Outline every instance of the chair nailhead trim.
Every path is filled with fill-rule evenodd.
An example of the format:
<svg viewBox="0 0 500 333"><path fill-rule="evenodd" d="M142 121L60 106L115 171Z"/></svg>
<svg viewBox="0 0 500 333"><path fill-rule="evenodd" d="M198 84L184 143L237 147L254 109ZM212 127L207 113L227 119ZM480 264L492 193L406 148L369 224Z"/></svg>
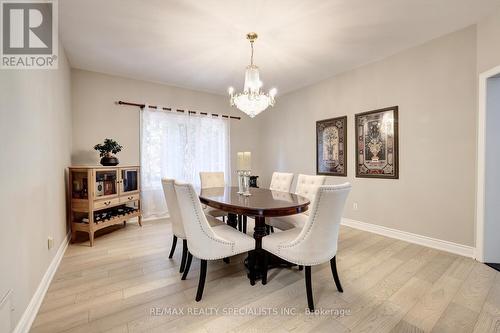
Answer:
<svg viewBox="0 0 500 333"><path fill-rule="evenodd" d="M221 239L214 238L206 232L202 225L200 218L199 213L197 209L195 209L195 213L197 218L198 225L203 233L210 239L216 242L226 246L229 245L231 246L231 252L234 256L236 254L234 249L235 243L233 242L226 242L219 240ZM195 201L193 196L193 192L189 187L189 185L181 185L185 187L189 190L189 196L193 204L193 207L196 207L196 201ZM212 259L208 258L204 260L216 260L221 258L215 258L215 257Z"/></svg>
<svg viewBox="0 0 500 333"><path fill-rule="evenodd" d="M302 237L288 244L278 244L278 255L280 258L280 250L287 248L292 248L304 241L309 234L316 219L318 210L317 207L321 201L323 191L324 192L335 192L341 189L323 188L319 189L319 195L317 196L317 200L315 200L313 210L314 208L314 214L309 217L310 222L308 223L308 227L306 231ZM301 265L318 265L324 263L333 258L337 254L335 253L330 259L323 261L304 264L306 263L294 260L292 261L295 263ZM284 258L282 258L289 261L291 260ZM345 188L340 188L343 189Z"/></svg>

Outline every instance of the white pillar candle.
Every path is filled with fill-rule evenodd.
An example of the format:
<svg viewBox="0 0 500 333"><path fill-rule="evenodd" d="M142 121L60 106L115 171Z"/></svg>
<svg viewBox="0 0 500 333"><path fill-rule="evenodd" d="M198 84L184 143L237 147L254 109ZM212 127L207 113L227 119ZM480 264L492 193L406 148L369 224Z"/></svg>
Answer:
<svg viewBox="0 0 500 333"><path fill-rule="evenodd" d="M244 166L244 170L251 170L251 152L244 152L243 155Z"/></svg>
<svg viewBox="0 0 500 333"><path fill-rule="evenodd" d="M243 152L237 152L237 170L243 170L244 164L244 156Z"/></svg>

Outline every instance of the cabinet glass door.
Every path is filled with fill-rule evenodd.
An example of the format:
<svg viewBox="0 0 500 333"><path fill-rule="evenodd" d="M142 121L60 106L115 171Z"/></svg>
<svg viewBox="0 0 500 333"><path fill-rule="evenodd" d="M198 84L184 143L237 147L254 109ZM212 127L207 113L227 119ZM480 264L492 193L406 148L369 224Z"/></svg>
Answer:
<svg viewBox="0 0 500 333"><path fill-rule="evenodd" d="M117 195L118 191L117 186L117 179L118 177L117 170L95 170L95 197L97 198L114 195Z"/></svg>
<svg viewBox="0 0 500 333"><path fill-rule="evenodd" d="M71 175L72 185L71 187L72 191L71 195L72 199L80 199L87 200L88 198L88 175L86 170L82 170L84 171L71 171Z"/></svg>
<svg viewBox="0 0 500 333"><path fill-rule="evenodd" d="M122 169L121 172L121 189L122 193L128 193L138 191L139 187L139 178L138 180L139 174L138 169Z"/></svg>

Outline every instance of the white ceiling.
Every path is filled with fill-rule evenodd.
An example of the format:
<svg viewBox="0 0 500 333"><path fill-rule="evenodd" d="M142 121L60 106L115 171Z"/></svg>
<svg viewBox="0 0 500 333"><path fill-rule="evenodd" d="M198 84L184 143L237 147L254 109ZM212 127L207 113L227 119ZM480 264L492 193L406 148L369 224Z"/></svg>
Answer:
<svg viewBox="0 0 500 333"><path fill-rule="evenodd" d="M499 0L184 0L61 0L60 5L60 30L63 43L72 67L223 94L231 84L238 91L242 88L244 69L249 61L249 45L245 38L246 32L255 31L260 35L256 43L255 63L260 67L264 88L277 87L282 94L316 82L333 75L385 57L407 48L475 23L500 4Z"/></svg>

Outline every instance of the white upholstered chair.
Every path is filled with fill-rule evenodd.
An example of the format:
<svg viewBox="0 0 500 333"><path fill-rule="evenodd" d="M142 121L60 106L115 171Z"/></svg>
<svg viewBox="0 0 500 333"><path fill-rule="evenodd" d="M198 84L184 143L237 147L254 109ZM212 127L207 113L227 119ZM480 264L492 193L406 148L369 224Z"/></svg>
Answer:
<svg viewBox="0 0 500 333"><path fill-rule="evenodd" d="M270 186L270 190L277 191L286 192L290 192L291 187L293 180L293 173L292 173L273 172L272 178Z"/></svg>
<svg viewBox="0 0 500 333"><path fill-rule="evenodd" d="M287 261L295 264L305 266L305 278L309 310L314 311L311 277L311 266L321 264L330 261L331 270L338 291L343 292L337 272L336 263L337 244L340 224L346 200L351 188L349 182L341 185L324 185L317 188L315 192L315 198L312 208L303 228L295 228L269 235L262 238L262 248L266 251ZM267 284L267 253L265 259L262 283Z"/></svg>
<svg viewBox="0 0 500 333"><path fill-rule="evenodd" d="M293 179L294 176L293 173L273 172L270 186L270 190L274 191L285 192L290 192ZM267 228L267 233L272 232L274 232L274 227L269 224L265 227Z"/></svg>
<svg viewBox="0 0 500 333"><path fill-rule="evenodd" d="M201 187L202 189L220 187L225 187L225 181L224 172L199 172ZM217 209L203 205L203 209L205 213L210 216L216 217L223 217L224 220L227 215L227 212Z"/></svg>
<svg viewBox="0 0 500 333"><path fill-rule="evenodd" d="M298 176L295 194L308 198L310 201L309 210L313 206L317 189L325 183L326 176L320 176L299 174ZM287 216L271 218L265 223L272 227L275 227L282 230L286 230L294 228L302 228L307 220L309 215L309 211L303 213Z"/></svg>
<svg viewBox="0 0 500 333"><path fill-rule="evenodd" d="M206 275L207 267L207 260L214 260L221 259L250 251L255 249L255 242L253 238L236 230L236 229L224 224L213 227L210 226L204 213L198 197L191 184L175 182L175 188L187 238L187 242L189 251L188 256L189 263L194 255L201 260L201 267L198 288L196 297L196 301L200 301L202 297ZM187 265L184 271L189 270L189 265Z"/></svg>
<svg viewBox="0 0 500 333"><path fill-rule="evenodd" d="M184 273L182 279L184 280L187 276L188 270L185 270L188 250L185 231L184 230L183 223L174 186L175 179L164 178L162 181L162 185L172 227L173 238L171 250L168 258L172 258L176 247L178 237L183 241L183 249L181 263L179 272ZM224 224L215 218L211 217L209 219L209 224L213 226L220 225Z"/></svg>
<svg viewBox="0 0 500 333"><path fill-rule="evenodd" d="M199 173L201 185L202 188L225 187L225 181L224 172L201 172Z"/></svg>

